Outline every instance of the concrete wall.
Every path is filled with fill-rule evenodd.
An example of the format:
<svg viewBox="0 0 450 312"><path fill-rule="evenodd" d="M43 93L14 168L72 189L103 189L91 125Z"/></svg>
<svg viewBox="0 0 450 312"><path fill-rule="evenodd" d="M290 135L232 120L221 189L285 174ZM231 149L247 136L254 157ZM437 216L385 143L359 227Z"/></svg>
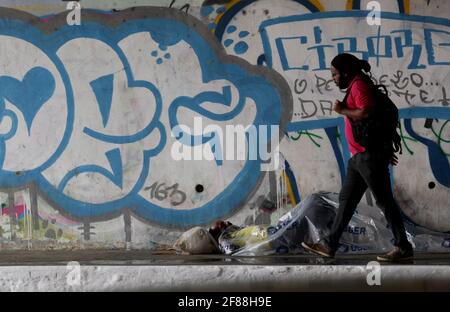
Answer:
<svg viewBox="0 0 450 312"><path fill-rule="evenodd" d="M392 172L395 193L406 218L419 225L441 232L450 231L449 193L450 181L450 111L449 64L450 22L447 18L450 7L449 1L381 1L381 25L368 25L364 11L368 1L313 1L289 0L225 1L81 1L81 25L67 26L67 16L74 16L63 1L3 1L0 11L1 70L0 179L2 210L0 229L2 248L108 248L113 247L152 248L159 243L172 243L184 229L197 225L207 225L221 217L239 224L267 223L273 221L307 195L318 190L339 191L349 155L343 131L343 119L333 112L331 106L335 99L344 97L330 80L329 63L338 52L349 51L370 61L375 79L389 86L392 98L401 109L403 149L399 164ZM215 125L225 133L226 125L280 125L281 170L262 172L263 160L221 160L219 146L225 155L229 146L218 144L217 136L202 136L193 124L196 117L202 117L203 127ZM173 160L173 149L194 152L194 145L201 147L211 160ZM170 129L183 124L189 128L177 133ZM270 142L263 140L258 143L264 150ZM366 194L365 201L373 205L372 195ZM191 142L193 135L200 139L199 145Z"/></svg>

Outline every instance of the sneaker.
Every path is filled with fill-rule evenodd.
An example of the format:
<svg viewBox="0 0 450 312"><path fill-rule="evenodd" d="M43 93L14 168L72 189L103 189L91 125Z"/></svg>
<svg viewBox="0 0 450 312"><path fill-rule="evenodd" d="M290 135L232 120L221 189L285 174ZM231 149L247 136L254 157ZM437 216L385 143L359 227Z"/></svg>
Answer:
<svg viewBox="0 0 450 312"><path fill-rule="evenodd" d="M303 248L309 251L327 258L333 258L335 254L335 251L331 249L331 248L324 244L318 243L308 243L302 242L301 244Z"/></svg>
<svg viewBox="0 0 450 312"><path fill-rule="evenodd" d="M393 250L383 255L377 257L378 262L379 261L390 262L405 262L412 261L414 257L414 254L412 249L402 249L396 246Z"/></svg>

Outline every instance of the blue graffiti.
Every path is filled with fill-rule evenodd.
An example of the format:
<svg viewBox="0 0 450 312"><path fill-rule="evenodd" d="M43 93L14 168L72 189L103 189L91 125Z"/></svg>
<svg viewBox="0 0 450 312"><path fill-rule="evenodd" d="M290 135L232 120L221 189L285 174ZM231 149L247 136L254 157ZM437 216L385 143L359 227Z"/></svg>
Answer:
<svg viewBox="0 0 450 312"><path fill-rule="evenodd" d="M111 74L97 79L91 82L90 84L95 94L101 114L102 118L103 125L105 128L108 122L111 108L113 93L113 85L114 75Z"/></svg>
<svg viewBox="0 0 450 312"><path fill-rule="evenodd" d="M227 106L231 105L231 88L225 86L221 92L203 92L192 98L181 96L169 103L168 117L171 129L178 124L177 115L178 108L184 107L201 116L220 121L231 120L244 110L245 99L252 99L256 106L254 125L279 125L284 110L291 110L284 106L293 103L282 103L279 87L268 79L269 74L262 75L218 55L214 40L206 40L203 35L174 17L170 18L157 17L125 22L119 27L109 28L96 22L86 22L76 27L63 26L53 34L45 35L26 22L10 19L0 33L29 41L44 52L55 65L62 79L66 93L67 113L66 126L61 142L49 159L36 168L18 173L0 170L0 187L21 186L31 181L36 182L41 191L61 209L73 217L82 219L117 215L125 206L144 219L165 226L189 227L194 225L208 223L228 214L245 200L256 186L262 176L260 159L246 161L234 180L217 196L202 206L189 210L167 209L150 202L138 194L152 171L151 159L161 153L166 146L167 130L160 120L163 113L163 96L158 88L150 82L134 78L128 58L119 46L120 41L138 32L147 32L163 52L182 41L190 46L200 61L200 68L203 80L199 84L220 80L227 80L238 89L239 101L231 111L223 114L215 114L202 107L202 103L207 102ZM72 85L65 67L55 52L69 41L82 38L89 38L107 45L119 58L128 82L127 88L144 88L153 96L155 109L153 117L141 130L131 134L123 135L108 132L111 114L116 75L112 72L87 83L90 87L96 101L103 130L96 130L87 126L81 129L83 134L102 143L117 144L104 154L108 165L82 164L65 173L56 185L48 180L43 172L56 162L69 144L74 125L74 98ZM55 82L48 69L38 67L29 71L22 81L2 76L5 88L0 99L0 121L9 117L13 123L10 132L0 135L0 160L3 165L8 141L16 134L17 118L12 111L5 109L5 99L13 103L24 115L30 130L37 112L54 92ZM142 167L130 191L119 198L105 202L93 203L75 199L63 191L76 176L93 173L100 175L119 188L123 187L125 167L123 155L119 146L140 141L155 132L159 132L159 139L155 147L142 151ZM30 94L12 94L5 91L21 84ZM22 104L32 96L34 102L29 107ZM148 59L158 57L158 53L148 51ZM208 143L211 138L201 138L201 143ZM171 59L170 53L165 52L164 59ZM183 140L189 136L183 135Z"/></svg>
<svg viewBox="0 0 450 312"><path fill-rule="evenodd" d="M12 123L12 127L9 133L0 136L0 163L2 167L0 170L0 186L5 187L15 187L23 185L39 178L42 171L46 169L54 163L66 148L73 129L74 105L73 92L68 75L60 59L56 56L56 52L60 44L56 42L46 42L41 31L20 20L9 19L6 27L0 28L0 34L21 39L39 48L54 65L57 69L65 89L65 98L61 98L61 106L65 105L67 110L67 115L65 127L61 142L46 161L40 164L35 168L18 172L8 171L3 168L6 151L6 142L12 138L16 133L18 125L18 118L14 112L5 108L4 97L0 97L0 111L1 115L0 120L4 121L4 117L9 117ZM25 91L22 96L16 95L14 91L7 91L8 96L12 102L22 113L26 121L29 134L35 116L39 111L37 107L45 104L49 95L53 94L54 84L56 78L46 69L38 66L30 69L21 82L10 77L5 77L1 78L10 86L14 85L23 90L24 86L32 84L32 86ZM28 98L35 97L30 99L31 103L38 103L33 105L33 109L29 112L24 113L27 109L27 103L22 102L23 96ZM22 84L21 88L18 84Z"/></svg>
<svg viewBox="0 0 450 312"><path fill-rule="evenodd" d="M123 171L121 155L119 149L115 149L107 152L106 156L110 165L112 169L112 172L110 172L104 168L99 166L93 165L87 165L78 167L67 173L60 183L58 188L62 193L68 182L74 177L80 174L85 173L98 173L109 179L111 181L118 187L122 188L123 180Z"/></svg>
<svg viewBox="0 0 450 312"><path fill-rule="evenodd" d="M214 12L214 8L211 6L202 6L200 13L201 13L201 16L205 17L209 15Z"/></svg>
<svg viewBox="0 0 450 312"><path fill-rule="evenodd" d="M244 54L248 51L249 47L247 43L243 41L239 41L235 44L234 48L234 52L239 55ZM228 26L226 31L228 35L229 34L236 32L237 28L237 27L233 25L229 25L231 26ZM250 33L247 31L240 31L238 35L239 38L242 39L246 38ZM224 46L227 47L231 46L235 41L232 39L226 39L224 42Z"/></svg>
<svg viewBox="0 0 450 312"><path fill-rule="evenodd" d="M5 108L5 102L3 98L0 98L0 112L3 112L0 117L0 122L3 122L3 119L6 117L10 118L11 122L11 126L10 130L6 133L0 135L0 142L3 142L8 140L13 137L16 133L18 125L18 119L16 115L13 111L10 110ZM2 161L1 159L0 164L3 164L3 159ZM1 149L2 152L5 149Z"/></svg>
<svg viewBox="0 0 450 312"><path fill-rule="evenodd" d="M404 35L404 40L402 40L402 36L394 38L396 50L396 52L399 58L404 58L404 48L408 48L412 49L412 54L411 61L407 68L410 69L425 69L427 65L419 64L420 60L420 56L422 55L422 45L413 43L413 34L411 29L404 29L398 30L391 31L391 34L399 33Z"/></svg>
<svg viewBox="0 0 450 312"><path fill-rule="evenodd" d="M83 130L83 132L92 137L98 140L110 143L121 144L136 142L144 138L156 129L159 125L159 119L162 109L162 101L160 93L154 85L148 82L144 81L136 81L128 83L130 88L136 87L140 87L148 89L153 95L156 101L156 106L157 108L153 118L146 127L137 133L129 135L114 135L102 133L99 132L86 127ZM110 90L106 89L96 90L104 96L99 97L96 92L97 99L104 100L106 96L109 101L109 94ZM99 107L103 104L99 103ZM102 109L105 111L107 109ZM106 95L103 93L107 93Z"/></svg>
<svg viewBox="0 0 450 312"><path fill-rule="evenodd" d="M47 69L40 67L35 67L27 72L22 81L20 81L12 77L4 76L0 77L0 97L5 98L19 109L23 115L29 132L30 133L33 120L40 109L50 98L53 94L55 87L55 81L51 73Z"/></svg>
<svg viewBox="0 0 450 312"><path fill-rule="evenodd" d="M450 45L450 38L446 40L441 38L450 35L448 31L427 28L423 28L424 49L422 49L423 42L414 42L411 32L404 29L394 29L386 33L379 27L376 35L365 37L365 49L358 47L361 37L354 36L331 38L330 41L337 44L322 44L322 28L318 25L313 28L312 39L306 30L299 36L280 37L275 39L276 53L280 58L283 70L309 70L309 66L305 65L292 67L289 63L290 56L286 53L285 46L288 41L297 41L299 46L304 46L306 51L315 51L309 58L315 57L319 66L316 70L328 70L327 65L336 54L345 52L357 54L361 54L363 59L375 58L378 64L380 58L393 58L393 44L395 45L396 57L405 59L406 55L402 52L404 48L412 48L413 52L409 61L408 69L422 69L428 66L450 65L449 59L437 60L435 55L448 55L444 49ZM343 11L341 12L328 12L281 17L265 21L260 25L260 31L266 56L267 64L272 68L273 54L266 28L274 25L305 21L339 18L365 18L369 11ZM381 12L381 18L389 20L396 20L422 23L450 27L450 19L420 16L407 16L402 14L387 12ZM424 50L429 64L418 64ZM382 52L380 46L384 46ZM441 36L432 36L438 34Z"/></svg>
<svg viewBox="0 0 450 312"><path fill-rule="evenodd" d="M179 108L187 108L202 116L218 121L229 120L237 116L242 110L245 103L242 98L240 100L237 106L230 112L223 114L215 114L210 112L202 107L201 106L205 101L216 103L220 105L229 106L231 105L231 88L227 86L223 88L223 93L213 92L204 92L192 98L184 97L179 97L174 100L169 108L169 116L170 126L177 140L183 144L189 146L196 146L208 143L209 142L218 166L222 166L222 150L217 132L207 133L200 136L191 135L183 131L179 125L177 118L177 113Z"/></svg>
<svg viewBox="0 0 450 312"><path fill-rule="evenodd" d="M450 188L450 166L449 161L446 155L442 151L439 145L435 142L429 139L423 137L417 134L412 128L411 119L405 119L404 121L405 129L412 137L426 146L427 146L430 163L431 168L434 176L439 183L446 187Z"/></svg>
<svg viewBox="0 0 450 312"><path fill-rule="evenodd" d="M424 30L424 41L425 39L426 50L428 51L427 55L428 63L431 65L450 65L450 60L444 61L437 61L436 58L436 47L446 47L450 46L450 32L448 31L439 30L433 29L428 29L428 28ZM436 40L433 40L433 33L445 34L447 37L448 42L436 42Z"/></svg>

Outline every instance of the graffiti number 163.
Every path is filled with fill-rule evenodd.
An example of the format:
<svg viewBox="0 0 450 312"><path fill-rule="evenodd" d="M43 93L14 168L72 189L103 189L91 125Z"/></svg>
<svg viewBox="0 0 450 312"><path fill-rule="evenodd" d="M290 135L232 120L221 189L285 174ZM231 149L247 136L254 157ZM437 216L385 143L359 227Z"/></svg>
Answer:
<svg viewBox="0 0 450 312"><path fill-rule="evenodd" d="M152 199L155 198L160 201L165 200L170 195L172 205L175 206L182 204L186 199L186 194L182 191L178 190L179 183L177 183L167 188L165 183L156 182L150 186L143 188L150 191L150 196Z"/></svg>

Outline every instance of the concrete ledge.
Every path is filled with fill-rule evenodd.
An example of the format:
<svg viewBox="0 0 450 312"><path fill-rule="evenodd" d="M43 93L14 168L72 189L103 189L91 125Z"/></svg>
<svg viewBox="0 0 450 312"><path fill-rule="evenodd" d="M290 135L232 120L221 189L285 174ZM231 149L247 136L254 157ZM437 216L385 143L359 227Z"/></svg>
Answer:
<svg viewBox="0 0 450 312"><path fill-rule="evenodd" d="M380 267L380 285L369 286L367 282L368 274L374 271L369 269L364 265L290 265L286 266L234 265L208 265L194 266L190 265L168 266L151 265L123 266L70 266L8 266L0 267L0 291L7 291L192 291L230 291L234 292L245 291L273 292L278 291L450 291L450 266L436 265L388 265Z"/></svg>

